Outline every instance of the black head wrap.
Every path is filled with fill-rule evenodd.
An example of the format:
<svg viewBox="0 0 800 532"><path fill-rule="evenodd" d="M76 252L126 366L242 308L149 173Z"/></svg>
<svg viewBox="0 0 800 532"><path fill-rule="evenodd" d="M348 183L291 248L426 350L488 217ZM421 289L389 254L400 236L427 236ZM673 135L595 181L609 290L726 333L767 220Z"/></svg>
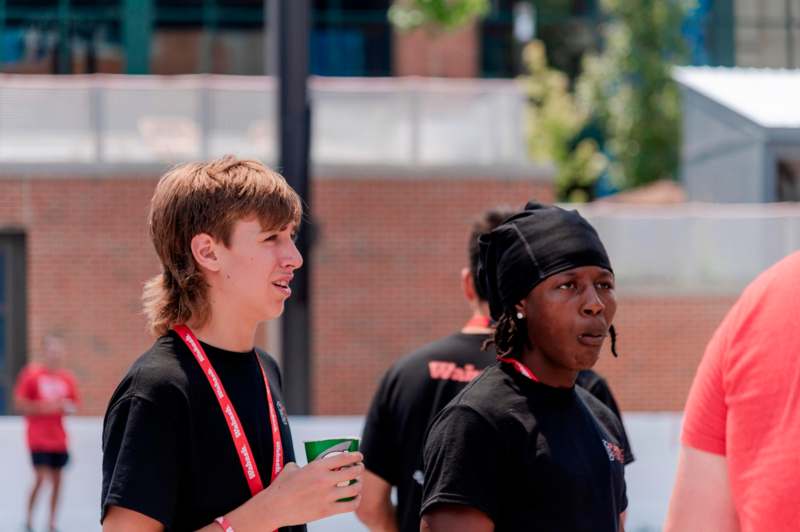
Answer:
<svg viewBox="0 0 800 532"><path fill-rule="evenodd" d="M559 272L582 266L597 266L613 272L607 253L594 228L576 211L568 211L555 206L528 203L524 210L511 217L492 231L479 237L480 258L478 268L478 278L488 298L492 318L497 321L505 311L510 310L543 280Z"/></svg>

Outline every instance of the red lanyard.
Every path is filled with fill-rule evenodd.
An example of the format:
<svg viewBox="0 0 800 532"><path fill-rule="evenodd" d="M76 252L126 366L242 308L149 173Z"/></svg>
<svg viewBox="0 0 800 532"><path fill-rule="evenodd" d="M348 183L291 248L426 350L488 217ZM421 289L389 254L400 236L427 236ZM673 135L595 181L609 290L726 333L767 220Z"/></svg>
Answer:
<svg viewBox="0 0 800 532"><path fill-rule="evenodd" d="M489 317L483 316L473 316L464 326L463 328L469 328L474 327L478 328L478 327L487 329L491 327L491 321Z"/></svg>
<svg viewBox="0 0 800 532"><path fill-rule="evenodd" d="M525 377L535 382L540 382L533 372L526 366L522 363L514 358L497 356L497 358L500 362L509 364L519 373Z"/></svg>
<svg viewBox="0 0 800 532"><path fill-rule="evenodd" d="M253 454L249 443L236 411L225 390L216 372L207 357L199 341L192 331L184 325L175 325L173 328L190 350L201 367L209 382L216 396L227 423L252 495L256 494L265 488L253 459ZM257 360L265 383L273 443L273 461L271 475L271 481L280 473L283 467L283 448L278 421L268 380L257 356Z"/></svg>

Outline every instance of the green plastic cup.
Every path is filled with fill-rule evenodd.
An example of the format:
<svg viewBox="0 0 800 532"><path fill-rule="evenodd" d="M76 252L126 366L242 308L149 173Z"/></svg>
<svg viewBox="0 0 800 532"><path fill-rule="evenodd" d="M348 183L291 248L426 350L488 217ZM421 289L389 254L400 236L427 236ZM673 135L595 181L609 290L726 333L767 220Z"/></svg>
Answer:
<svg viewBox="0 0 800 532"><path fill-rule="evenodd" d="M359 438L353 437L345 437L343 438L336 438L321 440L304 441L304 445L307 459L309 463L316 460L320 460L347 452L353 452L358 451L360 442ZM337 502L345 502L353 500L354 497L338 499ZM348 484L354 483L354 480Z"/></svg>

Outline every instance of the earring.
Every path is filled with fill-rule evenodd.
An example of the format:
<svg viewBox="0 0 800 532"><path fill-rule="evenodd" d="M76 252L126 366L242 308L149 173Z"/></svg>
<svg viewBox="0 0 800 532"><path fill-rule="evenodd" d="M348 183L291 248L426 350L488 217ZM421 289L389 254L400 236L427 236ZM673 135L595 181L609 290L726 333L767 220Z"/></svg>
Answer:
<svg viewBox="0 0 800 532"><path fill-rule="evenodd" d="M524 315L520 312L517 312L516 314L516 318L520 320L524 319Z"/></svg>

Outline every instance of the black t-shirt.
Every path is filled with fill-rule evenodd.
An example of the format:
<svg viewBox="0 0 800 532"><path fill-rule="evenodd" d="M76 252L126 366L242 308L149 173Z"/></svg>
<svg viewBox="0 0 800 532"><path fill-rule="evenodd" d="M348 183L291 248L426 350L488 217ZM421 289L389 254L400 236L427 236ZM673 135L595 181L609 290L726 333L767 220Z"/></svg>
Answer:
<svg viewBox="0 0 800 532"><path fill-rule="evenodd" d="M401 532L419 532L419 515L422 493L422 448L427 428L436 414L487 366L495 362L495 350L481 351L481 345L490 336L483 334L471 334L457 333L427 345L401 359L390 368L384 376L374 397L366 420L361 447L366 468L397 488L397 520Z"/></svg>
<svg viewBox="0 0 800 532"><path fill-rule="evenodd" d="M226 421L215 395L196 359L177 335L171 332L157 340L153 346L134 363L112 396L105 416L103 430L103 477L101 509L103 517L109 506L115 505L136 511L160 521L170 531L196 530L238 507L252 497ZM270 483L273 447L264 380L258 364L258 356L269 381L279 419L286 463L294 460L292 441L281 392L281 376L276 362L266 353L253 351L242 353L226 351L202 344L237 412L253 453L253 457L265 487ZM297 532L306 530L304 525L281 530Z"/></svg>
<svg viewBox="0 0 800 532"><path fill-rule="evenodd" d="M480 510L493 520L497 532L540 530L566 532L616 532L619 528L619 516L627 507L626 487L624 478L625 450L628 446L620 421L614 413L579 385L568 389L550 387L530 380L519 374L509 364L496 364L488 368L439 414L430 428L424 451L425 474L422 513L439 504L465 505Z"/></svg>
<svg viewBox="0 0 800 532"><path fill-rule="evenodd" d="M576 384L582 387L588 391L614 412L617 417L622 420L621 412L608 384L604 378L596 372L592 370L580 370L576 379ZM628 447L626 450L626 465L634 461L634 456L623 422L622 427L625 439L628 443Z"/></svg>

